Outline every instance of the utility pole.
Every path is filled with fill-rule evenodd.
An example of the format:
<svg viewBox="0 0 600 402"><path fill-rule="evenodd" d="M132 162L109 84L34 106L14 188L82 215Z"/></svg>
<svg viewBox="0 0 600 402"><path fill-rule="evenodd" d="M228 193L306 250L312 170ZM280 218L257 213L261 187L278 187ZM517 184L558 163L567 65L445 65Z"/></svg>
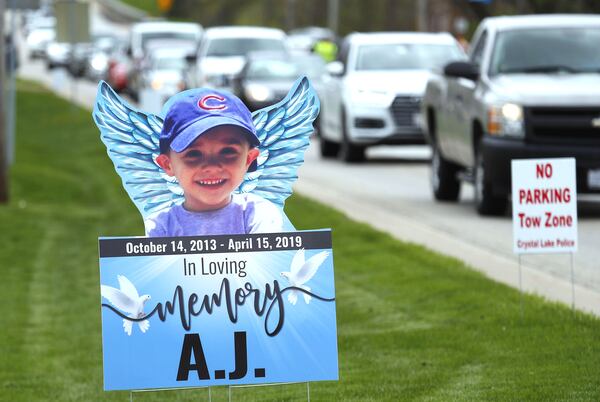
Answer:
<svg viewBox="0 0 600 402"><path fill-rule="evenodd" d="M0 0L0 94L1 92L0 101L0 204L4 204L8 202L9 196L8 160L6 131L5 116L4 118L5 100L4 92L5 84L5 52L4 21L6 1L4 0Z"/></svg>
<svg viewBox="0 0 600 402"><path fill-rule="evenodd" d="M287 0L286 15L286 30L289 31L295 28L296 28L296 0Z"/></svg>
<svg viewBox="0 0 600 402"><path fill-rule="evenodd" d="M339 0L328 0L328 26L333 32L337 37L339 26Z"/></svg>
<svg viewBox="0 0 600 402"><path fill-rule="evenodd" d="M425 32L429 31L428 22L428 0L417 0L416 9L417 31Z"/></svg>

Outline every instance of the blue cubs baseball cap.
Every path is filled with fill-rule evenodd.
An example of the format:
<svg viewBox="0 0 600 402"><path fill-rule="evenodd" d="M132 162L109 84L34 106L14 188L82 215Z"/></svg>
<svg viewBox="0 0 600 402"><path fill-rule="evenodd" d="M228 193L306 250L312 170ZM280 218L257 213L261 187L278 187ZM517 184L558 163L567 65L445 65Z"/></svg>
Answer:
<svg viewBox="0 0 600 402"><path fill-rule="evenodd" d="M247 138L250 144L255 147L260 144L252 119L251 113L241 100L229 92L206 88L199 88L183 91L170 98L163 107L164 122L160 136L160 147L162 152L169 147L176 152L182 152L200 136L215 127L227 125L236 126ZM248 171L256 170L256 160L250 166Z"/></svg>

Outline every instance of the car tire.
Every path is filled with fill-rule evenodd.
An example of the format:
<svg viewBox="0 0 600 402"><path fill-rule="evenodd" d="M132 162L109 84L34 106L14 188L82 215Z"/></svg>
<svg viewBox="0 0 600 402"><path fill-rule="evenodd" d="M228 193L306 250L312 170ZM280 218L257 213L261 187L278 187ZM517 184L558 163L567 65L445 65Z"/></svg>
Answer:
<svg viewBox="0 0 600 402"><path fill-rule="evenodd" d="M346 120L346 115L345 110L342 110L341 116L342 138L342 143L341 143L338 155L339 159L343 161L348 163L363 162L365 159L365 146L357 145L351 143L347 133Z"/></svg>
<svg viewBox="0 0 600 402"><path fill-rule="evenodd" d="M140 100L138 92L130 88L129 87L127 91L129 95L135 102L139 102Z"/></svg>
<svg viewBox="0 0 600 402"><path fill-rule="evenodd" d="M319 137L320 149L320 153L322 157L327 158L332 158L337 156L340 150L340 144L330 141L326 139L321 135Z"/></svg>
<svg viewBox="0 0 600 402"><path fill-rule="evenodd" d="M431 174L431 184L434 196L435 199L439 201L457 201L459 197L461 183L457 176L459 170L459 166L453 163L448 161L442 156L437 144L433 144L432 149Z"/></svg>
<svg viewBox="0 0 600 402"><path fill-rule="evenodd" d="M494 195L492 191L492 183L486 179L485 168L486 170L486 162L483 155L483 150L481 142L477 145L477 151L475 157L474 181L475 193L475 200L477 212L481 215L503 215L506 210L507 202L507 197Z"/></svg>

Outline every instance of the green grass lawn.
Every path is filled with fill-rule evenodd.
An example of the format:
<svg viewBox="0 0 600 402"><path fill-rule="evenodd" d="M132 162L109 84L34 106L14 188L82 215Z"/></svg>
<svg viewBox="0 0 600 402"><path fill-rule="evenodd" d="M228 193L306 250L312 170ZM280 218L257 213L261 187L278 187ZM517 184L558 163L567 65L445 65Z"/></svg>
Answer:
<svg viewBox="0 0 600 402"><path fill-rule="evenodd" d="M333 227L337 304L340 381L311 384L311 401L360 400L600 400L600 320L527 295L524 299L524 313L521 318L518 291L493 282L466 268L461 262L394 239L316 202L294 195L285 206L289 216L299 229ZM142 235L143 229L139 215L125 194L100 141L89 111L78 109L29 83L20 82L18 96L18 134L16 162L11 172L11 203L0 207L0 306L0 401L65 401L130 400L127 392L103 393L97 236ZM305 400L305 384L233 389L233 400ZM134 400L206 400L206 389L136 394ZM227 388L212 389L213 401L227 401Z"/></svg>

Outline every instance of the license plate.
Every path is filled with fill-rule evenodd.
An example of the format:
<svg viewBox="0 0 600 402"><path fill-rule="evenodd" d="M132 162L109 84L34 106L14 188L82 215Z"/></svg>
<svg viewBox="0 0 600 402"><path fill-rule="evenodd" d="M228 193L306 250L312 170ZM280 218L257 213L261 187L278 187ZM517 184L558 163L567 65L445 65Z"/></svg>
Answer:
<svg viewBox="0 0 600 402"><path fill-rule="evenodd" d="M600 169L590 169L592 170L588 170L587 179L588 187L595 190L600 189Z"/></svg>
<svg viewBox="0 0 600 402"><path fill-rule="evenodd" d="M413 121L413 125L420 128L424 128L424 121L423 117L421 113L416 113L412 115Z"/></svg>

